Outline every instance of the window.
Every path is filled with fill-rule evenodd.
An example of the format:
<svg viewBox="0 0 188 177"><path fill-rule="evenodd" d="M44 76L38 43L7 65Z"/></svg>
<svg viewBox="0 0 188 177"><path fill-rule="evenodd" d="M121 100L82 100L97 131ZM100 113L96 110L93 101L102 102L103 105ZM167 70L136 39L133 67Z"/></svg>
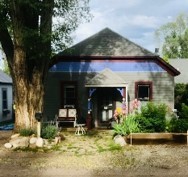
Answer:
<svg viewBox="0 0 188 177"><path fill-rule="evenodd" d="M137 82L135 85L135 98L136 98L141 101L151 101L152 99L152 83L150 82Z"/></svg>
<svg viewBox="0 0 188 177"><path fill-rule="evenodd" d="M76 84L73 82L62 82L62 107L68 106L69 108L69 106L72 107L76 107L77 103L76 105L76 99L77 101L76 96L77 96L76 91Z"/></svg>
<svg viewBox="0 0 188 177"><path fill-rule="evenodd" d="M7 110L8 108L8 104L7 93L7 89L6 88L2 88L2 108L3 110Z"/></svg>
<svg viewBox="0 0 188 177"><path fill-rule="evenodd" d="M64 104L67 105L75 105L75 86L71 85L65 85L64 90Z"/></svg>

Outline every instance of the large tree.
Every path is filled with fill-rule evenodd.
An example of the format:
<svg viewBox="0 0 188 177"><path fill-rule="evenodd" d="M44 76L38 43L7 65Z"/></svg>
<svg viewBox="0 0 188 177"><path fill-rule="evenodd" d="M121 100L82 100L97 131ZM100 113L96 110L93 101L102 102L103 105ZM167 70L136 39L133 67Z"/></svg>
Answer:
<svg viewBox="0 0 188 177"><path fill-rule="evenodd" d="M70 41L70 35L76 28L83 19L89 19L88 10L89 12L88 0L0 0L0 43L5 54L13 81L14 95L14 102L16 107L15 114L15 131L24 128L33 128L37 125L34 116L36 112L42 112L43 108L44 86L53 50L64 49L66 42Z"/></svg>
<svg viewBox="0 0 188 177"><path fill-rule="evenodd" d="M162 46L161 48L163 57L166 58L188 58L188 15L184 14L179 14L175 20L175 21L170 22L161 26L160 28L156 30L156 37L162 42Z"/></svg>

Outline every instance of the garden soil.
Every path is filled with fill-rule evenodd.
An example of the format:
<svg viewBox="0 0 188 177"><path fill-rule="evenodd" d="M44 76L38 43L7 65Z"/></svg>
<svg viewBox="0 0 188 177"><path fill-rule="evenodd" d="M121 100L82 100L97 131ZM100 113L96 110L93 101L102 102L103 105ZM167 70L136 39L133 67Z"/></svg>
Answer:
<svg viewBox="0 0 188 177"><path fill-rule="evenodd" d="M185 144L168 144L146 145L127 145L121 149L113 144L112 134L108 132L100 132L93 134L89 134L86 136L77 136L72 133L64 133L65 140L61 142L59 146L54 147L53 150L48 150L40 149L36 152L34 151L12 150L4 148L4 143L8 142L12 133L11 131L0 131L0 176L5 177L13 176L15 177L28 176L30 177L34 176L39 177L52 176L84 176L88 177L101 176L109 176L144 177L148 176L171 177L188 177L188 146Z"/></svg>

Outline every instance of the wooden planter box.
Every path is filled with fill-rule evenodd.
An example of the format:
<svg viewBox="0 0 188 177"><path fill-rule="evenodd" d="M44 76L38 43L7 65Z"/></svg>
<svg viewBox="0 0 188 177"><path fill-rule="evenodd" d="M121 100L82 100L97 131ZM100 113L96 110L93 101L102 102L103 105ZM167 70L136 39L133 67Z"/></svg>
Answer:
<svg viewBox="0 0 188 177"><path fill-rule="evenodd" d="M132 133L127 137L128 141L128 143L137 144L153 144L170 143L187 143L187 133ZM131 139L132 137L132 141Z"/></svg>

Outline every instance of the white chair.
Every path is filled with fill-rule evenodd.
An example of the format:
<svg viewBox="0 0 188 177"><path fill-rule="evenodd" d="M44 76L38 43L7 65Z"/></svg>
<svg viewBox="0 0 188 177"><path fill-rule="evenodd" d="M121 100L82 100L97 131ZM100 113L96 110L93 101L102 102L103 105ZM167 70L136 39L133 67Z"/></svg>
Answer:
<svg viewBox="0 0 188 177"><path fill-rule="evenodd" d="M58 115L56 117L56 126L58 127L60 122L73 122L73 126L75 127L76 126L77 118L77 113L76 109L67 109L63 108L65 109L59 109Z"/></svg>

